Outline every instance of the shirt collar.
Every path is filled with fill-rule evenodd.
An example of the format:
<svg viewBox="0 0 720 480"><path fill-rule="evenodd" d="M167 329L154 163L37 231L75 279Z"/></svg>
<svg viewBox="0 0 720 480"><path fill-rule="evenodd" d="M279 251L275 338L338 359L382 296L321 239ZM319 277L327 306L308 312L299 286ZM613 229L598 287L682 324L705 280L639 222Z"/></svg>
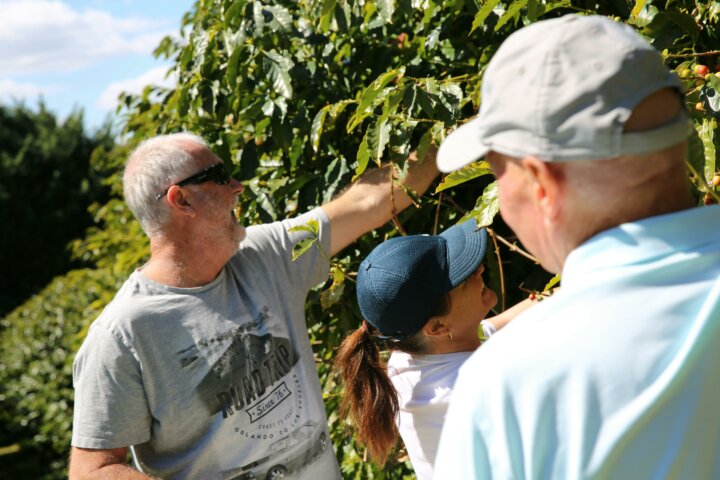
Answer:
<svg viewBox="0 0 720 480"><path fill-rule="evenodd" d="M625 223L597 234L580 245L568 255L562 273L563 286L586 280L589 274L611 269L615 267L644 263L681 251L689 251L712 242L720 242L720 206L707 206L646 218L635 222Z"/></svg>

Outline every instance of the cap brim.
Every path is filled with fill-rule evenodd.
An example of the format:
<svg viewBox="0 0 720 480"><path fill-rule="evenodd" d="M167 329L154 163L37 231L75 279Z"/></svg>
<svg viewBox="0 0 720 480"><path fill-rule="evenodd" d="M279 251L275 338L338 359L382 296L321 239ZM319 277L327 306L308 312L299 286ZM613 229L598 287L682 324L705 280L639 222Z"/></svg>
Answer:
<svg viewBox="0 0 720 480"><path fill-rule="evenodd" d="M489 149L485 145L481 143L481 137L479 125L479 117L459 127L449 134L440 146L437 155L437 166L440 171L446 173L451 172L471 163L485 156Z"/></svg>
<svg viewBox="0 0 720 480"><path fill-rule="evenodd" d="M448 274L450 282L453 288L459 285L477 270L485 256L487 243L487 233L485 228L477 229L476 223L474 219L469 220L454 226L441 233L440 236L444 237L447 243L448 267Z"/></svg>

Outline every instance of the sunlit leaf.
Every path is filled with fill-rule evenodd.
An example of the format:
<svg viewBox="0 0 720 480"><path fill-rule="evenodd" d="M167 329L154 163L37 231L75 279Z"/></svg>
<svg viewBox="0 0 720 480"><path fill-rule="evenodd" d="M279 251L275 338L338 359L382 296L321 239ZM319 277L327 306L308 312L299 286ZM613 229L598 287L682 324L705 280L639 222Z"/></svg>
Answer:
<svg viewBox="0 0 720 480"><path fill-rule="evenodd" d="M318 221L314 219L310 219L306 224L299 225L292 227L287 230L290 232L307 232L312 234L312 235L317 237L319 234L319 225Z"/></svg>
<svg viewBox="0 0 720 480"><path fill-rule="evenodd" d="M556 286L561 280L561 276L558 274L548 281L543 290L543 292L549 291L550 290Z"/></svg>
<svg viewBox="0 0 720 480"><path fill-rule="evenodd" d="M310 138L312 147L315 152L317 152L322 134L324 126L325 119L332 105L327 105L318 111L314 118L312 122L310 133Z"/></svg>
<svg viewBox="0 0 720 480"><path fill-rule="evenodd" d="M447 175L435 190L435 193L451 188L481 176L493 173L488 163L484 161L479 162L474 162L466 166Z"/></svg>
<svg viewBox="0 0 720 480"><path fill-rule="evenodd" d="M262 109L262 111L264 115L268 116L272 116L273 112L274 112L275 106L274 102L272 100L268 100L263 104Z"/></svg>
<svg viewBox="0 0 720 480"><path fill-rule="evenodd" d="M710 182L716 171L716 150L714 138L714 133L717 128L717 121L713 118L708 118L704 118L700 124L695 124L695 127L704 148L704 156L705 160L703 172L706 182Z"/></svg>
<svg viewBox="0 0 720 480"><path fill-rule="evenodd" d="M338 265L333 265L330 271L330 275L333 281L330 287L322 292L320 298L321 306L326 309L334 305L341 300L345 285L345 275L342 269Z"/></svg>
<svg viewBox="0 0 720 480"><path fill-rule="evenodd" d="M269 51L264 53L266 59L265 64L274 89L276 92L288 99L292 98L293 91L290 73L293 63L289 58L283 56L275 51Z"/></svg>
<svg viewBox="0 0 720 480"><path fill-rule="evenodd" d="M392 23L392 16L395 9L395 0L376 0L375 2L377 5L378 12L385 23Z"/></svg>
<svg viewBox="0 0 720 480"><path fill-rule="evenodd" d="M292 252L292 261L295 261L312 247L318 240L315 236L312 238L307 238L303 239L294 245Z"/></svg>
<svg viewBox="0 0 720 480"><path fill-rule="evenodd" d="M464 215L458 223L461 223L470 219L475 219L477 226L480 227L488 226L492 224L494 218L499 210L498 188L497 181L494 181L485 188L481 197L479 197L473 210Z"/></svg>
<svg viewBox="0 0 720 480"><path fill-rule="evenodd" d="M366 169L368 165L369 161L371 157L370 149L368 143L368 136L369 132L366 132L366 135L364 136L357 153L357 165L355 175L352 180L353 181L363 173Z"/></svg>
<svg viewBox="0 0 720 480"><path fill-rule="evenodd" d="M368 146L371 157L373 158L378 165L381 163L383 152L388 142L390 134L391 127L386 118L381 117L369 130L367 135L368 141Z"/></svg>
<svg viewBox="0 0 720 480"><path fill-rule="evenodd" d="M381 75L366 88L361 95L359 104L355 113L348 123L347 129L349 133L356 127L371 113L374 106L378 103L384 101L384 89L390 82L404 75L405 66L395 70L391 70Z"/></svg>
<svg viewBox="0 0 720 480"><path fill-rule="evenodd" d="M273 18L269 25L275 29L281 28L284 29L290 29L292 25L292 17L289 11L285 8L281 6L277 5L265 5L264 9L272 14Z"/></svg>
<svg viewBox="0 0 720 480"><path fill-rule="evenodd" d="M488 16L490 15L495 7L500 4L500 0L490 0L485 2L475 16L472 24L471 31L472 32L483 25Z"/></svg>
<svg viewBox="0 0 720 480"><path fill-rule="evenodd" d="M630 14L631 18L633 17L637 17L643 9L645 5L647 0L636 0L633 8Z"/></svg>
<svg viewBox="0 0 720 480"><path fill-rule="evenodd" d="M518 17L520 12L527 4L529 0L514 0L513 2L503 14L500 18L495 26L495 31L499 30L509 21Z"/></svg>

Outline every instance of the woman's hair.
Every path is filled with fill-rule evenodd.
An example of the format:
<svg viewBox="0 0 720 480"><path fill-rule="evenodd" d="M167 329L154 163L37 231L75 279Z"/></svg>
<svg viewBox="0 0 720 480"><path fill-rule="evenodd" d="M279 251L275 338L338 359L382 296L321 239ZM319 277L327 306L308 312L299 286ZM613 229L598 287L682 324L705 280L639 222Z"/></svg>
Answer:
<svg viewBox="0 0 720 480"><path fill-rule="evenodd" d="M348 334L340 345L335 361L335 365L345 386L345 391L340 407L341 415L350 417L357 430L357 439L365 445L371 458L379 464L384 464L397 442L399 435L395 420L399 410L397 393L387 373L386 366L381 358L380 351L381 346L388 350L397 350L412 354L424 354L429 353L430 346L427 338L422 331L405 340L381 339L376 336L380 333L364 320L362 327ZM436 316L449 311L449 296L445 295Z"/></svg>
<svg viewBox="0 0 720 480"><path fill-rule="evenodd" d="M399 408L397 393L386 372L386 367L381 359L377 342L384 342L390 350L399 350L411 353L424 353L427 349L425 336L421 331L404 341L385 341L374 338L370 330L374 328L365 323L363 327L351 332L341 343L335 362L345 385L345 391L340 407L341 415L350 417L357 430L357 439L366 446L370 457L379 464L385 463L391 450L395 447L399 435L395 421Z"/></svg>

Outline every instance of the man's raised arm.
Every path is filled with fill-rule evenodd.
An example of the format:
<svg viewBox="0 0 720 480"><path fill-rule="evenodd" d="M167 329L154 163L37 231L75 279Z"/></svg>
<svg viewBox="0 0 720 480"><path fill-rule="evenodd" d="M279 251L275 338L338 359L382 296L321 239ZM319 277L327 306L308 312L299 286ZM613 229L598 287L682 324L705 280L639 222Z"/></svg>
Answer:
<svg viewBox="0 0 720 480"><path fill-rule="evenodd" d="M322 207L329 218L331 229L331 255L334 255L365 233L386 223L395 215L410 205L411 200L402 188L391 180L392 165L386 165L382 167L367 171L345 191ZM411 153L409 159L410 164L405 177L399 183L420 195L424 193L438 174L435 158L436 151L433 147L422 160L417 159L415 152Z"/></svg>

